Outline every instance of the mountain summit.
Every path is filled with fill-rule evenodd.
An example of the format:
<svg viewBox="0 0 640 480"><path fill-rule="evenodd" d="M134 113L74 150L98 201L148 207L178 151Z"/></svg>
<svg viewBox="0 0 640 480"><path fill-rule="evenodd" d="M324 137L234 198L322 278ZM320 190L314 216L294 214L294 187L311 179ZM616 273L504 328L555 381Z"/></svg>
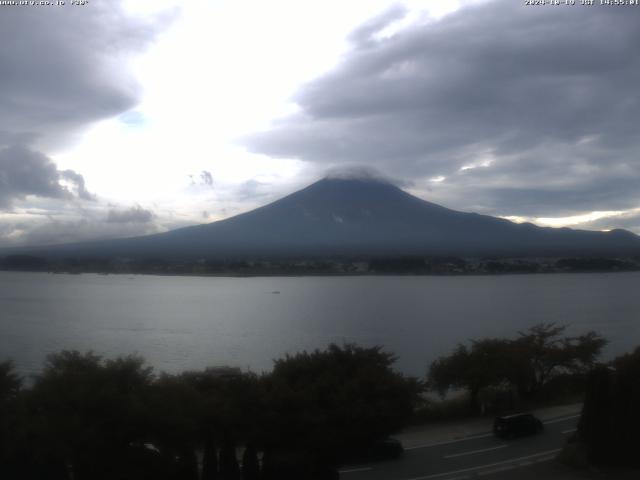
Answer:
<svg viewBox="0 0 640 480"><path fill-rule="evenodd" d="M532 224L517 224L500 218L451 210L418 198L383 180L370 178L326 178L266 206L224 220L149 236L97 242L89 242L30 250L47 255L146 257L177 259L248 257L293 257L405 255L439 256L446 255L469 256L556 256L579 255L624 255L640 253L640 237L623 230L600 232L538 227Z"/></svg>

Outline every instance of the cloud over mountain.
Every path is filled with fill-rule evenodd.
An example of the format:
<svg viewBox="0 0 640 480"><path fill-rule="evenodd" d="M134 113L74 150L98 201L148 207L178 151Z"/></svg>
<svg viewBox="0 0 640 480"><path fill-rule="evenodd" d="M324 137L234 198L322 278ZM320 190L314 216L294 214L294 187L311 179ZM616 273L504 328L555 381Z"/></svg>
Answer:
<svg viewBox="0 0 640 480"><path fill-rule="evenodd" d="M277 157L294 158L318 164L362 163L372 165L391 175L416 179L430 198L452 206L503 215L562 216L594 210L624 210L640 206L640 157L640 136L636 135L640 96L640 57L633 45L640 43L640 16L628 9L599 6L589 7L531 8L509 0L499 0L467 7L441 19L403 28L388 38L378 34L401 17L402 9L391 10L351 34L352 48L337 68L303 86L294 98L300 110L273 123L271 128L245 138L245 143L252 151Z"/></svg>
<svg viewBox="0 0 640 480"><path fill-rule="evenodd" d="M123 210L119 209L113 209L109 210L107 218L107 223L148 223L153 220L154 216L152 211L145 209L138 205Z"/></svg>

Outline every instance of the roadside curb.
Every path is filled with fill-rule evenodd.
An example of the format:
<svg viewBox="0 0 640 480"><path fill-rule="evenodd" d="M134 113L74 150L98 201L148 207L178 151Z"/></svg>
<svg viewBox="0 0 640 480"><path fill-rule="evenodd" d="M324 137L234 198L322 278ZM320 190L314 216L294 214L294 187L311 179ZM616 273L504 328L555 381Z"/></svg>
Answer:
<svg viewBox="0 0 640 480"><path fill-rule="evenodd" d="M491 435L490 425L492 418L470 419L466 421L454 421L445 423L431 424L410 427L401 433L394 435L403 445L407 450L428 446L432 446L464 440L478 438ZM531 411L545 423L580 414L582 407L582 403L536 409Z"/></svg>

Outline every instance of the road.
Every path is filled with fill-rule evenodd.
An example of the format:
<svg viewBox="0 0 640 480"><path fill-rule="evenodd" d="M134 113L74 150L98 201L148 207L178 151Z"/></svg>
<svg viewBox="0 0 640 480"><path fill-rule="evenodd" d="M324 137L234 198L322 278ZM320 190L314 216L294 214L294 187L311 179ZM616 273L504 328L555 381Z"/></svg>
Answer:
<svg viewBox="0 0 640 480"><path fill-rule="evenodd" d="M490 479L495 474L522 466L548 461L555 457L565 443L568 436L575 431L579 415L570 415L544 421L545 429L542 434L506 440L496 438L489 432L448 441L414 446L405 449L403 457L397 460L346 467L340 470L340 480L459 480L481 476ZM491 427L488 423L487 430Z"/></svg>

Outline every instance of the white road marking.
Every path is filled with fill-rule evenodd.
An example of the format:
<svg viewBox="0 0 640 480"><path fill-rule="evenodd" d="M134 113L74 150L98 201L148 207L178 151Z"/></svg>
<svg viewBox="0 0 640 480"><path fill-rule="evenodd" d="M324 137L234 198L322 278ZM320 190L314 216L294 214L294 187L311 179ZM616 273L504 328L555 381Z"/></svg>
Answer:
<svg viewBox="0 0 640 480"><path fill-rule="evenodd" d="M347 469L343 470L339 470L339 473L342 474L359 472L372 470L372 467L359 467L357 468Z"/></svg>
<svg viewBox="0 0 640 480"><path fill-rule="evenodd" d="M453 458L462 456L469 455L491 451L507 447L508 446L507 444L503 444L495 447L488 448L471 451L454 454L444 456L445 459Z"/></svg>
<svg viewBox="0 0 640 480"><path fill-rule="evenodd" d="M552 455L560 451L562 449L555 449L553 450L545 451L530 455L511 459L484 465L472 467L454 471L446 472L424 476L411 478L407 480L425 480L463 473L473 471L494 467L501 465L523 461L533 458L540 457L546 455Z"/></svg>
<svg viewBox="0 0 640 480"><path fill-rule="evenodd" d="M416 449L427 448L437 446L447 445L460 442L493 436L493 433L482 433L452 440L445 441L439 442L427 443L409 447L405 447L405 450L412 450ZM575 415L573 415L552 420L543 422L545 424L551 424L561 422L575 418L581 417L579 413Z"/></svg>
<svg viewBox="0 0 640 480"><path fill-rule="evenodd" d="M565 430L560 433L564 434L567 434L572 433L578 430L576 429L578 428L575 428L571 429Z"/></svg>
<svg viewBox="0 0 640 480"><path fill-rule="evenodd" d="M405 447L405 450L411 450L423 448L427 448L436 446L447 445L460 442L465 441L489 437L493 435L490 432L485 434L479 434L453 440L423 444L415 446L409 447Z"/></svg>
<svg viewBox="0 0 640 480"><path fill-rule="evenodd" d="M580 414L575 414L577 415L574 415L557 419L552 420L543 422L545 424L551 424L565 421L570 419L577 418L581 416Z"/></svg>

